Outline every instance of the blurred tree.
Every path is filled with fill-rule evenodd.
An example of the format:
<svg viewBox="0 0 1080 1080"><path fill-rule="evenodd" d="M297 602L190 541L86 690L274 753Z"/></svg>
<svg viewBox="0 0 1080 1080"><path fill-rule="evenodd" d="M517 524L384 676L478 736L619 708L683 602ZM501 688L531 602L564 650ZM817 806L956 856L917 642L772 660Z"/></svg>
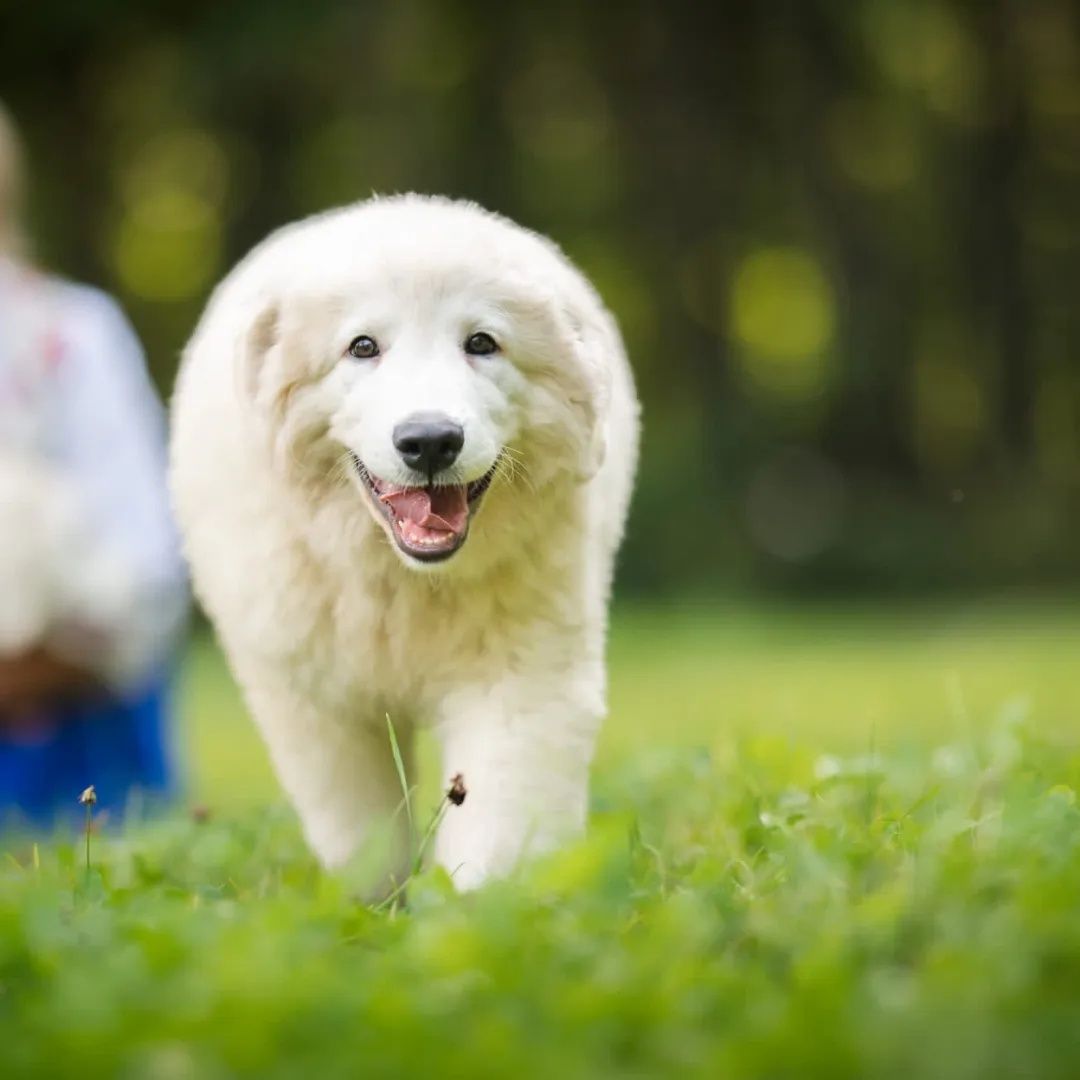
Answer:
<svg viewBox="0 0 1080 1080"><path fill-rule="evenodd" d="M426 190L473 198L556 237L595 279L623 324L647 407L646 454L623 575L628 587L938 588L996 584L1075 584L1080 578L1080 433L1080 304L1080 14L1072 0L761 0L753 4L668 3L497 5L481 0L268 0L20 5L0 0L0 94L23 124L35 170L32 200L40 257L55 268L120 292L147 343L161 388L170 387L179 350L215 280L253 243L281 222L376 191Z"/></svg>

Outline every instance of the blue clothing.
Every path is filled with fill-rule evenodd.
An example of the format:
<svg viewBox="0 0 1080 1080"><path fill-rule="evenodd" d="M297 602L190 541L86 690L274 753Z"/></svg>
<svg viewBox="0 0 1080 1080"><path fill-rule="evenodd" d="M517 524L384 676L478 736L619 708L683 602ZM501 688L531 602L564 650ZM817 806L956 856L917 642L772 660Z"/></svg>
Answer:
<svg viewBox="0 0 1080 1080"><path fill-rule="evenodd" d="M127 810L157 804L172 793L174 782L168 732L170 727L170 680L164 677L156 679L141 692L124 700L78 703L56 710L45 729L0 741L0 815L4 823L48 828L65 820L80 820L84 812L77 802L79 794L92 783L97 795L96 816L107 810L109 823L117 823Z"/></svg>

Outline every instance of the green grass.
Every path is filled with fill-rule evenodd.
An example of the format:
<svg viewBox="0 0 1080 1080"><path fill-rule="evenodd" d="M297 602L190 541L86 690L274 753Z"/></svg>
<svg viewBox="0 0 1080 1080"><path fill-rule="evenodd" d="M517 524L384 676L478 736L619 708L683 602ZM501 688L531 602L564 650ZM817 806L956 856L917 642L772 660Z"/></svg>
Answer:
<svg viewBox="0 0 1080 1080"><path fill-rule="evenodd" d="M612 648L612 715L598 760L590 834L582 843L474 896L456 897L442 873L426 871L411 884L408 909L369 910L355 899L349 875L322 875L303 846L213 649L197 644L183 692L195 798L212 808L209 822L181 814L94 842L87 874L79 838L10 845L0 872L0 1075L65 1077L518 1076L898 1077L1073 1077L1080 1074L1080 693L1080 612L1003 604L875 612L853 609L620 612Z"/></svg>
<svg viewBox="0 0 1080 1080"><path fill-rule="evenodd" d="M1080 605L985 602L949 605L769 607L737 605L722 607L620 608L613 621L610 652L611 716L602 733L598 769L660 749L704 747L721 755L742 739L776 739L827 752L856 753L874 746L886 750L975 736L1006 706L1021 703L1042 733L1067 737L1080 728ZM215 647L205 638L197 640L182 688L184 752L191 765L194 799L215 806L253 806L278 796L265 751L246 715Z"/></svg>

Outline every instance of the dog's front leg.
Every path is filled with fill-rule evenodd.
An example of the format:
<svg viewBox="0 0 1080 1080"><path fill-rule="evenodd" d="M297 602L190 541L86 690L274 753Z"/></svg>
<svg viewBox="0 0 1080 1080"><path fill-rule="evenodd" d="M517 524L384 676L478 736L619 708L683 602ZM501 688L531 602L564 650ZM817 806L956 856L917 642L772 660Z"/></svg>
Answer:
<svg viewBox="0 0 1080 1080"><path fill-rule="evenodd" d="M325 867L337 868L359 853L371 877L370 890L372 897L384 895L405 880L411 866L406 815L400 811L403 797L384 717L356 718L346 710L321 708L299 692L266 676L260 682L260 692L249 695L249 702L266 742L279 779L296 807L307 841ZM409 730L403 726L398 733L407 768L411 761Z"/></svg>
<svg viewBox="0 0 1080 1080"><path fill-rule="evenodd" d="M588 795L588 773L602 711L602 704L574 691L575 678L567 676L557 680L534 681L522 678L461 690L446 699L438 732L446 778L461 774L466 792L463 804L449 807L436 838L435 855L461 889L469 889L511 870L523 855L545 852L580 834L585 824ZM597 686L595 679L580 681L585 685Z"/></svg>

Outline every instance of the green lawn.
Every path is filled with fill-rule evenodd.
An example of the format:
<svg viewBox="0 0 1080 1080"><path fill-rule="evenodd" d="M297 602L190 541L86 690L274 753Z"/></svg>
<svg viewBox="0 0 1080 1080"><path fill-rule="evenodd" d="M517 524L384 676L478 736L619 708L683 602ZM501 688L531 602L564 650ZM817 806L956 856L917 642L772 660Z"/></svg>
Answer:
<svg viewBox="0 0 1080 1080"><path fill-rule="evenodd" d="M79 841L11 842L0 870L0 1076L62 1077L630 1077L1074 1077L1080 1074L1080 695L1080 610L1006 603L894 609L620 610L612 644L612 712L596 771L593 820L586 841L480 893L459 898L441 873L425 871L410 884L409 907L367 908L356 900L350 876L319 873L281 802L217 655L206 641L197 643L184 687L184 738L190 752L194 798L212 807L209 821L180 813L117 837L93 837L89 872Z"/></svg>
<svg viewBox="0 0 1080 1080"><path fill-rule="evenodd" d="M701 746L722 756L745 741L781 740L815 752L848 753L927 745L978 734L1005 709L1021 709L1044 734L1080 734L1080 603L1056 605L984 601L948 605L766 607L734 604L720 607L620 608L613 619L610 654L610 718L603 732L598 764L601 771L627 757ZM277 796L267 758L218 653L207 638L197 640L182 688L183 743L195 800L212 805L252 805Z"/></svg>

